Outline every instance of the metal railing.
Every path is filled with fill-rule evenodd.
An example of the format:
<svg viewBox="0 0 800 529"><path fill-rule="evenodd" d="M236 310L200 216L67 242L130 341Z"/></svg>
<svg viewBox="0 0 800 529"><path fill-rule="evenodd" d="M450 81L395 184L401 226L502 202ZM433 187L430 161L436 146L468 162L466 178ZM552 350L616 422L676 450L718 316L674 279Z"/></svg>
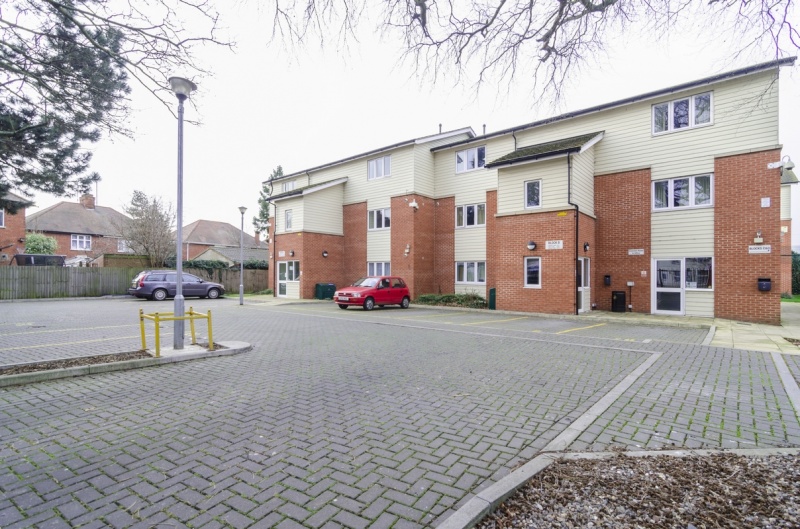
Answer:
<svg viewBox="0 0 800 529"><path fill-rule="evenodd" d="M160 322L182 320L189 320L191 332L191 345L196 345L195 319L207 319L208 343L209 350L214 350L213 334L212 327L212 318L210 309L206 314L195 312L191 306L182 318L174 315L174 312L169 312L148 314L144 314L143 310L139 309L141 339L143 350L147 350L144 319L152 320L155 324L155 358L160 357Z"/></svg>

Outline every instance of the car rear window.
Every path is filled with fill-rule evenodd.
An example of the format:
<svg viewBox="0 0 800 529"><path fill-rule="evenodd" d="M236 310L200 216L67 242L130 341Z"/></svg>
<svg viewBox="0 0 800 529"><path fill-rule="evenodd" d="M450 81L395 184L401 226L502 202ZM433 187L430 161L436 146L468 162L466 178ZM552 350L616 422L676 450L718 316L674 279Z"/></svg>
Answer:
<svg viewBox="0 0 800 529"><path fill-rule="evenodd" d="M147 281L164 281L165 279L165 274L151 274L144 280Z"/></svg>

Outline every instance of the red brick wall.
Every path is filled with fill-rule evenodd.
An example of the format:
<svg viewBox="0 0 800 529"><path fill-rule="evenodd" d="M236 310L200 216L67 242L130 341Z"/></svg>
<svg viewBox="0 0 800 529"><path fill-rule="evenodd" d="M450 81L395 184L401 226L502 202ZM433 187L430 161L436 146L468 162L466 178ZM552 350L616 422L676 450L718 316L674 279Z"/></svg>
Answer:
<svg viewBox="0 0 800 529"><path fill-rule="evenodd" d="M430 293L440 294L445 293L454 293L454 280L455 244L454 236L455 228L455 201L454 197L436 199L436 206L434 210L434 230L435 234L434 257L434 282L433 289L429 292L420 292L417 294Z"/></svg>
<svg viewBox="0 0 800 529"><path fill-rule="evenodd" d="M780 169L767 169L767 164L780 159L780 149L715 159L715 317L769 324L780 325L780 247ZM754 244L753 240L758 230L762 232L763 244L773 246L770 254L749 254L748 246ZM771 292L762 292L757 289L758 277L770 277L774 283ZM771 203L770 207L761 208L761 199L769 196Z"/></svg>
<svg viewBox="0 0 800 529"><path fill-rule="evenodd" d="M116 254L118 249L118 240L115 238L107 238L99 236L91 236L91 250L71 250L71 234L48 232L41 232L45 235L55 238L57 243L57 249L55 253L58 255L65 255L67 259L74 257L85 256L95 258L105 254Z"/></svg>
<svg viewBox="0 0 800 529"><path fill-rule="evenodd" d="M343 227L344 231L343 250L344 254L342 258L343 269L342 284L346 286L353 283L357 279L366 275L367 271L367 206L366 202L343 206ZM394 215L391 222L394 223Z"/></svg>
<svg viewBox="0 0 800 529"><path fill-rule="evenodd" d="M507 310L562 314L575 314L576 286L575 263L575 223L576 213L573 209L560 212L552 212L499 217L495 219L496 268L496 280L497 309ZM524 257L541 257L541 288L524 288ZM545 240L563 240L563 250L545 250ZM534 251L527 250L528 241L533 241L538 245Z"/></svg>
<svg viewBox="0 0 800 529"><path fill-rule="evenodd" d="M792 288L792 279L791 281L792 265L791 234L791 220L781 220L781 226L782 230L780 235L781 241L781 270L780 285L779 292L784 293L791 294Z"/></svg>
<svg viewBox="0 0 800 529"><path fill-rule="evenodd" d="M344 250L344 237L337 235L303 232L302 241L302 251L298 254L296 250L295 260L299 254L303 256L301 264L301 298L306 299L313 299L316 294L316 283L333 283L338 288L350 283L345 283L343 270ZM327 252L327 257L323 257L323 252Z"/></svg>
<svg viewBox="0 0 800 529"><path fill-rule="evenodd" d="M595 213L597 218L594 269L592 282L593 300L599 310L611 311L612 291L625 291L627 304L633 304L632 312L651 313L650 269L651 265L651 179L650 169L642 170L604 175L595 178ZM628 249L644 249L644 256L628 256ZM604 275L611 275L611 286L604 285ZM636 285L630 289L626 286L628 281L633 281ZM646 271L646 278L641 275L642 271Z"/></svg>
<svg viewBox="0 0 800 529"><path fill-rule="evenodd" d="M391 233L391 254L392 274L403 277L408 284L412 300L423 293L434 292L434 233L435 201L423 195L411 194L391 199L392 216ZM413 208L408 205L415 200L419 208ZM406 246L410 244L410 252L406 255Z"/></svg>
<svg viewBox="0 0 800 529"><path fill-rule="evenodd" d="M183 260L194 260L201 254L207 250L213 247L213 245L198 244L194 243L189 243L187 242L182 245L182 254Z"/></svg>
<svg viewBox="0 0 800 529"><path fill-rule="evenodd" d="M24 238L26 233L25 214L25 208L20 208L16 214L11 214L5 211L4 218L4 227L0 227L0 248L10 245L12 246L0 250L0 254L8 255L8 259L0 259L0 266L9 265L16 254L20 253L24 253L25 246L23 242L19 242L19 239Z"/></svg>

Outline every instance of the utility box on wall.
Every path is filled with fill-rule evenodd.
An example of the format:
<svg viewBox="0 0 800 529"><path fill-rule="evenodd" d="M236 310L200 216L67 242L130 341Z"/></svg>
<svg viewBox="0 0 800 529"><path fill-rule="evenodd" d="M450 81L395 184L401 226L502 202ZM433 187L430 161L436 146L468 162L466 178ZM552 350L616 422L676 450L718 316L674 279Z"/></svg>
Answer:
<svg viewBox="0 0 800 529"><path fill-rule="evenodd" d="M772 284L771 279L772 278L758 278L758 290L768 292L766 291L771 291Z"/></svg>
<svg viewBox="0 0 800 529"><path fill-rule="evenodd" d="M626 295L625 291L612 291L612 302L611 304L612 308L612 312L626 312Z"/></svg>

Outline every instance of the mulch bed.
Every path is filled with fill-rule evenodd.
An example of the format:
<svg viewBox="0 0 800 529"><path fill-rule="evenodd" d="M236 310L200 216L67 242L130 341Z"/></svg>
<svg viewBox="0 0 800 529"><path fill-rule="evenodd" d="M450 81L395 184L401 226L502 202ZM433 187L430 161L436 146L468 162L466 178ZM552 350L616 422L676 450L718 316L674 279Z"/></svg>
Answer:
<svg viewBox="0 0 800 529"><path fill-rule="evenodd" d="M145 351L130 352L64 359L21 365L5 367L0 367L0 376L4 376L66 368L90 365L109 363L148 358L153 358L150 354Z"/></svg>

